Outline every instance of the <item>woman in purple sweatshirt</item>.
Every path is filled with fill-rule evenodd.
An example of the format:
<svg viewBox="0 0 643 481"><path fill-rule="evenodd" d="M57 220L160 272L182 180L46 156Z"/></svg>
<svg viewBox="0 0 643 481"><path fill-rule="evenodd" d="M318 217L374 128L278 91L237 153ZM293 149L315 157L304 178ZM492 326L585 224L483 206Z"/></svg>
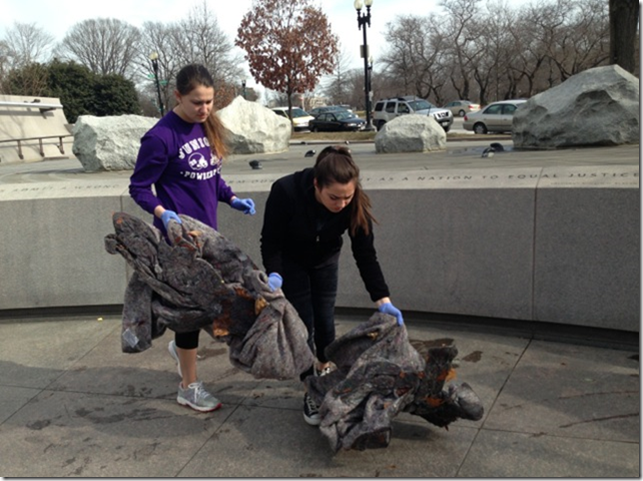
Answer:
<svg viewBox="0 0 643 481"><path fill-rule="evenodd" d="M255 207L252 199L239 199L221 177L222 160L227 153L223 126L213 107L214 93L214 80L204 65L192 64L181 68L176 79L176 106L155 124L142 138L135 168L130 180L129 193L138 205L154 216L154 225L165 234L168 221L182 222L177 214L185 214L217 229L217 208L220 201L246 214L255 215ZM175 339L169 343L168 350L177 363L178 371L183 381L179 384L177 402L203 412L212 411L221 407L221 403L204 389L202 382L197 380L196 366L199 331L184 333L175 333Z"/></svg>

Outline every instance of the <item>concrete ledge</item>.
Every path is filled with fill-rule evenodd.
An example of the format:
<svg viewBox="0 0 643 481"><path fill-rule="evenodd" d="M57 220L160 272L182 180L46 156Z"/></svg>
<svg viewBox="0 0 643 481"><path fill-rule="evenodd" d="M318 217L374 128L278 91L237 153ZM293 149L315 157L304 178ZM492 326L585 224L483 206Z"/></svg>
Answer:
<svg viewBox="0 0 643 481"><path fill-rule="evenodd" d="M371 196L379 223L375 231L378 253L396 305L404 310L546 322L638 332L640 328L640 207L638 166L615 166L606 167L460 169L365 173L362 183ZM119 209L149 219L128 196L126 178L92 182L62 181L0 185L0 272L4 273L0 290L0 305L4 310L71 306L121 305L128 274L125 261L104 251L104 236L112 232L111 213ZM226 175L227 182L239 193L253 196L257 205L257 216L243 216L224 205L220 205L220 229L260 265L259 240L265 202L271 184L280 174ZM342 253L338 307L372 307L353 262L348 244Z"/></svg>

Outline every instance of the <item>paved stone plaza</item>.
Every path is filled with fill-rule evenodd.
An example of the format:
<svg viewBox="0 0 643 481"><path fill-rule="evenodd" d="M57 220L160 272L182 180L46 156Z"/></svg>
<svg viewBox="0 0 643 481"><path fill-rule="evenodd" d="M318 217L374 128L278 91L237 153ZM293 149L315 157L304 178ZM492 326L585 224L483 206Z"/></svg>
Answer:
<svg viewBox="0 0 643 481"><path fill-rule="evenodd" d="M640 390L637 335L600 342L589 333L545 335L514 327L477 326L474 330L458 320L410 317L405 321L410 340L419 351L437 343L451 343L459 349L457 381L469 383L482 400L486 412L481 422L457 421L445 431L405 412L394 419L391 442L387 449L333 453L318 429L305 424L302 415L302 387L298 381L256 380L232 367L227 358L227 347L203 335L198 370L207 387L223 401L223 409L205 415L176 404L178 374L167 350L170 332L154 342L152 349L135 355L120 352L120 320L117 313L65 314L59 316L4 317L0 323L0 473L7 477L313 477L608 477L640 477ZM340 314L337 319L338 335L370 316L365 312L356 315Z"/></svg>

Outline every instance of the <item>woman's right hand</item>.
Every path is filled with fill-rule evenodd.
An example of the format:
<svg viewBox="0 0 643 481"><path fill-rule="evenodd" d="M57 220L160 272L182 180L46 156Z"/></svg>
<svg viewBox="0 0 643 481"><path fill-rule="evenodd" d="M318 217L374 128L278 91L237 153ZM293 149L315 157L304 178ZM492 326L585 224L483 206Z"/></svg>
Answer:
<svg viewBox="0 0 643 481"><path fill-rule="evenodd" d="M164 210L160 217L163 223L166 230L167 230L169 221L172 220L178 223L179 224L183 223L177 214L177 213L171 210Z"/></svg>

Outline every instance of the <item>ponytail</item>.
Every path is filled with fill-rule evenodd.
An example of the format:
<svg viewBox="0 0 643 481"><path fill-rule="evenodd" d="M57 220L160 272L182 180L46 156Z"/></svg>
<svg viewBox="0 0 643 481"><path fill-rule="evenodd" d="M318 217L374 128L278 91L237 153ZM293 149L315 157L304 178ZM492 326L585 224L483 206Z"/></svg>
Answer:
<svg viewBox="0 0 643 481"><path fill-rule="evenodd" d="M314 175L317 185L320 189L334 183L344 184L355 182L355 194L349 205L350 211L350 221L349 231L352 237L361 229L366 235L370 234L371 227L373 222L377 223L371 212L371 202L369 197L362 189L359 177L359 168L355 163L349 149L341 146L329 146L322 150L318 156L314 168Z"/></svg>

